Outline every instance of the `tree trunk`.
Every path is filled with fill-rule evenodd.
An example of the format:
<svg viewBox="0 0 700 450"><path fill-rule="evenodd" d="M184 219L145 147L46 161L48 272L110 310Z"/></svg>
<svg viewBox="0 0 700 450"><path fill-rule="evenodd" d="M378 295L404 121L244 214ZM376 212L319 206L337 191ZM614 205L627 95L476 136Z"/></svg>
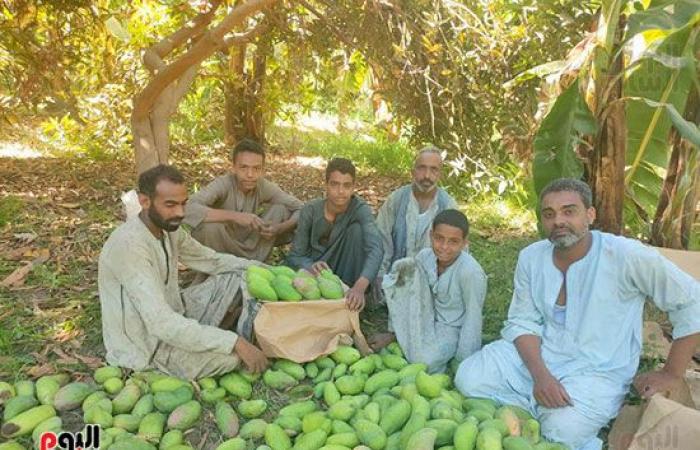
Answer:
<svg viewBox="0 0 700 450"><path fill-rule="evenodd" d="M609 65L600 82L596 82L596 97L599 103L597 107L600 129L595 141L590 163L590 178L589 183L592 189L594 205L597 211L597 216L595 226L599 230L615 234L621 234L623 230L624 178L626 143L626 129L625 110L623 102L617 100L622 97L622 77L615 78L624 70L621 51L619 56ZM624 28L623 20L621 19L616 34L616 43L620 42ZM607 99L603 99L604 94L613 82Z"/></svg>
<svg viewBox="0 0 700 450"><path fill-rule="evenodd" d="M228 70L230 71L224 79L225 115L224 119L225 141L228 146L232 146L246 136L244 116L245 117L245 96L247 82L245 68L245 62L247 50L247 45L243 45L238 47L232 47L229 53L229 59Z"/></svg>
<svg viewBox="0 0 700 450"><path fill-rule="evenodd" d="M697 204L700 197L700 165L695 149L674 130L672 132L672 144L673 148L662 190L652 226L651 243L655 246L683 249L688 248L694 223L697 216ZM685 113L686 120L700 124L700 96L696 90L688 100Z"/></svg>
<svg viewBox="0 0 700 450"><path fill-rule="evenodd" d="M217 26L207 29L218 7L222 4L221 0L214 0L209 11L201 14L183 27L145 51L143 58L143 63L153 76L144 89L135 96L131 119L135 151L136 171L140 173L158 164L168 162L170 142L169 133L169 125L170 117L176 110L180 101L185 95L196 75L199 65L216 51L247 42L264 28L260 24L243 36L225 37L231 30L242 23L249 17L276 2L278 0L249 0L234 7L221 21ZM188 43L192 46L169 64L164 63L164 58L174 50Z"/></svg>
<svg viewBox="0 0 700 450"><path fill-rule="evenodd" d="M264 85L266 73L268 52L272 51L270 45L262 44L255 49L253 56L252 73L247 73L245 65L247 50L245 46L231 50L229 67L232 75L224 82L225 102L225 140L228 145L234 145L244 138L250 138L260 142L265 142L265 129L263 105Z"/></svg>

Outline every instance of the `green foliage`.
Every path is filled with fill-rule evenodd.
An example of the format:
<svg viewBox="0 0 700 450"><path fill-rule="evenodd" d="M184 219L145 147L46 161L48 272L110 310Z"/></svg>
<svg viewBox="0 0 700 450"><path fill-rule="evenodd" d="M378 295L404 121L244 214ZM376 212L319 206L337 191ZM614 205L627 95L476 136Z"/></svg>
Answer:
<svg viewBox="0 0 700 450"><path fill-rule="evenodd" d="M583 172L583 166L576 152L582 136L595 134L597 126L594 118L581 96L579 83L577 79L573 84L564 91L556 100L550 111L543 120L536 134L533 145L534 149L533 171L534 186L537 193L541 192L548 183L557 178L562 177L580 178Z"/></svg>
<svg viewBox="0 0 700 450"><path fill-rule="evenodd" d="M669 135L672 125L672 117L683 122L682 116L697 69L693 59L694 49L698 34L692 22L682 28L658 40L656 48L649 49L636 64L627 78L624 87L624 96L631 98L638 98L643 100L626 102L627 136L628 141L626 154L627 166L625 177L625 183L627 187L628 200L648 217L653 216L661 191L666 167L669 161L671 150ZM675 111L667 113L665 105L672 107Z"/></svg>
<svg viewBox="0 0 700 450"><path fill-rule="evenodd" d="M340 134L341 135L330 136L322 140L309 142L302 150L302 154L312 156L319 156L325 159L329 159L333 157L344 157L350 159L360 170L388 175L408 176L411 170L415 153L405 142L390 142L383 137L374 138L366 135Z"/></svg>
<svg viewBox="0 0 700 450"><path fill-rule="evenodd" d="M563 85L571 85L557 96L552 108L541 122L534 144L533 176L536 190L541 190L548 180L563 176L580 176L584 165L589 178L597 176L593 167L595 159L609 142L596 136L596 123L599 133L609 114L615 114L613 105L624 101L625 114L615 119L625 121L626 140L624 177L625 201L619 208L623 210L625 225L630 232L640 238L649 238L653 220L655 229L661 230L668 242L679 242L671 237L679 233L684 216L695 213L691 196L698 177L693 175L695 157L689 152L682 151L684 173L679 173L667 199L662 193L673 145L700 148L700 132L692 117L684 117L686 105L700 87L697 74L698 60L695 54L698 44L700 13L687 2L675 2L673 11L658 2L647 3L609 0L602 2L596 40L582 40L564 64L558 61L546 67L540 66L526 73L521 78L548 73L556 81L545 86L557 90ZM622 83L622 97L609 96L614 87L610 79ZM600 148L594 148L578 139L585 135ZM622 68L618 69L613 63L617 54L622 56ZM670 139L673 128L685 141ZM630 25L624 30L618 29L622 17ZM593 195L600 199L608 193L603 189ZM615 42L623 30L622 43ZM624 151L616 147L605 152ZM655 231L654 239L662 239ZM661 207L663 215L656 214ZM589 105L595 117L589 113ZM601 164L613 164L611 160Z"/></svg>

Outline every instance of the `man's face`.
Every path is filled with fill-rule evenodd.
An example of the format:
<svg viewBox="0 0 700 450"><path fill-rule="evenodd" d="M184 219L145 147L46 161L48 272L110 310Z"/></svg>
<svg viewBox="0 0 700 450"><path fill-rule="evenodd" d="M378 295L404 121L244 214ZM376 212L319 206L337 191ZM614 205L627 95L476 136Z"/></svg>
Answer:
<svg viewBox="0 0 700 450"><path fill-rule="evenodd" d="M326 194L327 200L337 208L342 209L348 205L354 192L354 180L350 174L344 174L338 171L332 171L326 183Z"/></svg>
<svg viewBox="0 0 700 450"><path fill-rule="evenodd" d="M432 249L436 255L438 260L441 264L448 265L453 263L468 243L468 239L464 237L461 229L447 224L438 224L430 233Z"/></svg>
<svg viewBox="0 0 700 450"><path fill-rule="evenodd" d="M184 217L184 207L188 198L186 188L184 184L177 184L163 178L156 186L156 192L153 198L140 194L139 198L143 209L145 210L150 220L159 228L168 232L172 232L178 229Z"/></svg>
<svg viewBox="0 0 700 450"><path fill-rule="evenodd" d="M581 196L576 192L566 191L552 192L544 196L541 207L541 217L542 225L550 241L558 248L568 248L576 244L588 233L590 225L595 219L595 211L593 207L585 208Z"/></svg>
<svg viewBox="0 0 700 450"><path fill-rule="evenodd" d="M439 154L427 152L419 156L415 162L412 175L413 175L413 186L419 191L425 193L433 191L436 187L441 175L442 159Z"/></svg>
<svg viewBox="0 0 700 450"><path fill-rule="evenodd" d="M233 172L236 176L239 189L244 192L248 192L255 189L258 181L263 175L264 161L263 156L255 153L245 151L238 154L233 162Z"/></svg>

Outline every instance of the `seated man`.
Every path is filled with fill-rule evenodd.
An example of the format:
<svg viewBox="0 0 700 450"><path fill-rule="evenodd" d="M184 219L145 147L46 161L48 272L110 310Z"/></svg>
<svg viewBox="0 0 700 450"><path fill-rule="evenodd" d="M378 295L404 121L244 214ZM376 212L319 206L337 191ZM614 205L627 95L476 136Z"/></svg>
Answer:
<svg viewBox="0 0 700 450"><path fill-rule="evenodd" d="M598 431L617 415L638 367L642 341L642 318L645 299L650 298L658 307L667 312L673 327L674 340L665 367L659 371L638 376L633 384L644 397L665 391L681 380L700 338L700 284L652 249L634 240L588 229L595 218L591 192L586 184L571 178L552 181L541 193L540 200L542 226L549 238L530 245L520 253L514 280L514 294L502 334L503 339L488 345L461 363L455 378L455 385L465 395L491 398L528 409L541 423L543 434L547 439L565 444L572 449L600 450L602 443L597 437Z"/></svg>
<svg viewBox="0 0 700 450"><path fill-rule="evenodd" d="M429 234L432 221L439 212L448 209L456 209L456 202L445 190L437 186L441 173L443 161L439 149L432 147L426 147L419 152L415 160L412 175L412 183L401 187L391 193L380 209L377 216L377 225L382 236L384 255L379 274L381 276L388 272L393 262L402 258L415 256L421 249L430 247L431 241Z"/></svg>
<svg viewBox="0 0 700 450"><path fill-rule="evenodd" d="M265 155L264 150L255 140L243 139L234 148L231 155L232 169L231 173L219 177L193 195L185 210L184 223L193 227L192 236L201 243L219 252L229 253L241 257L262 261L266 260L275 245L287 244L291 241L301 207L303 203L293 196L281 190L278 185L263 178Z"/></svg>
<svg viewBox="0 0 700 450"><path fill-rule="evenodd" d="M109 364L140 370L153 367L178 377L195 379L227 372L237 367L241 359L251 371L262 371L268 363L263 353L244 338L229 330L233 326L242 301L241 272L253 262L230 255L218 253L200 244L179 228L188 194L182 175L172 166L160 165L142 173L139 178L139 199L142 209L141 213L115 229L106 242L100 255L98 269L98 284L102 316L103 336ZM216 274L200 285L180 291L178 284L178 262L203 273Z"/></svg>
<svg viewBox="0 0 700 450"><path fill-rule="evenodd" d="M351 161L343 158L333 158L328 164L325 172L326 182L326 197L309 201L302 209L291 250L287 259L288 264L295 269L303 268L315 274L328 267L343 280L350 288L346 294L347 306L353 310L361 310L364 306L366 289L376 276L383 254L381 241L371 209L354 191L356 170Z"/></svg>
<svg viewBox="0 0 700 450"><path fill-rule="evenodd" d="M436 215L430 233L431 247L419 251L417 255L396 261L383 281L389 315L389 329L394 332L376 336L373 340L375 351L384 346L396 338L410 362L425 362L431 372L444 371L448 362L454 358L458 363L481 348L482 311L487 285L487 278L479 263L464 249L468 244L468 222L464 214L454 209L447 209Z"/></svg>

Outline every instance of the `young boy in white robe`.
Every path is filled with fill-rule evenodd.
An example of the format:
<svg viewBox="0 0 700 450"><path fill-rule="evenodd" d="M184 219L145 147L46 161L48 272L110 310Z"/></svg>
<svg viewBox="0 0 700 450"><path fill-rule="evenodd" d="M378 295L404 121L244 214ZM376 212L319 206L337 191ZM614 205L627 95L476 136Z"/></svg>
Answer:
<svg viewBox="0 0 700 450"><path fill-rule="evenodd" d="M430 372L443 372L452 358L459 362L481 348L482 311L487 285L486 275L476 260L467 252L469 223L465 215L454 209L447 209L436 215L430 233L431 247L422 250L414 257L408 257L396 261L382 283L389 313L389 333L375 336L373 343L376 349L386 345L396 338L410 363L421 362L428 364Z"/></svg>

